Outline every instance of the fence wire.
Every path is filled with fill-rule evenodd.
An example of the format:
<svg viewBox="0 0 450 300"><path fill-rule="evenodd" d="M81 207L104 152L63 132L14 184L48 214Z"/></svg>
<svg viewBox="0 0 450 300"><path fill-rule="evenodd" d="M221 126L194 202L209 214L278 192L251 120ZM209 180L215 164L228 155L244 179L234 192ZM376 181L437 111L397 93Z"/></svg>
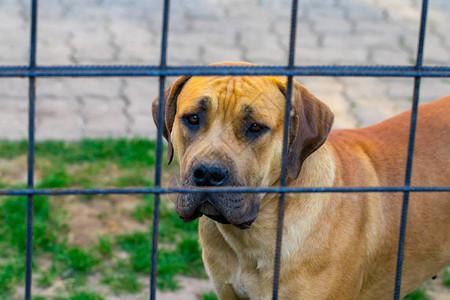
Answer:
<svg viewBox="0 0 450 300"><path fill-rule="evenodd" d="M30 53L28 66L0 66L0 77L29 77L28 145L28 168L27 189L0 189L0 195L27 195L27 215L25 291L25 300L31 300L32 271L33 203L34 195L101 194L155 194L152 238L150 288L150 299L156 299L156 276L160 195L170 193L215 193L219 192L240 193L280 193L277 227L276 252L274 260L273 299L278 299L278 291L284 210L284 193L324 193L399 192L403 193L403 199L396 269L394 299L399 299L400 293L404 245L409 197L410 192L450 192L450 186L410 186L420 85L421 77L450 77L450 66L422 66L427 15L428 1L423 0L421 14L419 36L415 66L295 66L295 43L298 0L292 0L289 53L287 66L168 66L166 58L169 22L170 0L164 0L160 64L135 66L114 65L76 66L65 65L55 66L36 66L37 18L38 0L31 0ZM266 187L170 188L161 188L162 136L164 105L159 104L155 180L155 187L131 188L106 188L80 189L76 188L56 189L34 189L35 121L36 77L95 77L134 76L159 76L159 96L163 99L166 77L180 75L282 75L288 77L288 90L287 88L282 158L281 183L279 187ZM287 139L289 128L288 118L290 105L291 85L294 76L341 76L382 77L413 77L414 81L412 106L405 178L403 186L327 187L286 187Z"/></svg>

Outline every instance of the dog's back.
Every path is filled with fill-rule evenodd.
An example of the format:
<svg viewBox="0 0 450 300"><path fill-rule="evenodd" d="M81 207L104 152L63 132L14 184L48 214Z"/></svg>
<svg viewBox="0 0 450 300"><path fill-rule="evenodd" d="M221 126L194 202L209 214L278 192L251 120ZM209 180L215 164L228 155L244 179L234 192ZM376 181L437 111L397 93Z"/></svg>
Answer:
<svg viewBox="0 0 450 300"><path fill-rule="evenodd" d="M393 176L386 176L381 179L380 185L404 185L404 176L397 176L405 170L410 130L410 121L411 111L406 111L380 123L360 129L348 130L333 130L328 139L335 147L337 154L352 152L355 147L360 148L370 159L376 171L395 170L388 172ZM450 95L427 104L421 105L418 110L416 132L415 136L412 181L411 185L447 185L450 180L450 168L448 168L450 161ZM350 163L353 158L348 158L341 156L340 158ZM426 172L418 171L425 164Z"/></svg>

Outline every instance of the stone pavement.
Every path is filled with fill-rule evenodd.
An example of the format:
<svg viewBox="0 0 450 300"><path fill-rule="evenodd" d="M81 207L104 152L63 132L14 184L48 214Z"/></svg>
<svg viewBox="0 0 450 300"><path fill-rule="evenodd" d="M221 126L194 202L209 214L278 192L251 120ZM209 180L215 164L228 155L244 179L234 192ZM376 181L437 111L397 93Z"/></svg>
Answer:
<svg viewBox="0 0 450 300"><path fill-rule="evenodd" d="M156 0L44 0L39 2L38 40L37 61L39 65L69 64L74 65L99 64L158 64L160 51L162 1ZM355 64L386 64L409 65L414 63L420 13L420 0L304 0L300 2L296 55L296 65ZM260 64L286 64L291 0L172 0L171 5L168 56L168 63L172 65L206 64L219 61L248 61ZM37 139L56 139L77 140L84 137L156 136L151 115L151 103L158 93L158 78L38 78L37 83L37 108L36 131ZM305 85L320 99L328 103L336 115L335 128L364 126L378 122L410 107L413 80L409 78L358 78L300 77L299 81ZM0 65L26 65L28 57L29 27L29 0L0 0ZM27 101L28 79L0 79L0 138L21 139L27 136ZM432 0L430 4L424 59L424 63L430 65L450 65L450 0ZM450 79L422 79L421 103L450 94Z"/></svg>

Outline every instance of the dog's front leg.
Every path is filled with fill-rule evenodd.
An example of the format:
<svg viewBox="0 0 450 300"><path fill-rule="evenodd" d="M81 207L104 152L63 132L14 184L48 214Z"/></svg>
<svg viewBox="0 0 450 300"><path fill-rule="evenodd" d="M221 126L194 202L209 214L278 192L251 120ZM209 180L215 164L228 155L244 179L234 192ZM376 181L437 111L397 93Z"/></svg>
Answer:
<svg viewBox="0 0 450 300"><path fill-rule="evenodd" d="M238 297L233 288L230 284L222 284L218 283L220 284L214 284L214 287L216 292L219 299L220 300L251 300Z"/></svg>
<svg viewBox="0 0 450 300"><path fill-rule="evenodd" d="M214 286L214 288L220 300L246 300L237 295L231 283L233 279L233 275L237 266L237 259L231 247L228 245L212 220L202 217L199 223L199 235L202 248L202 255L205 268Z"/></svg>

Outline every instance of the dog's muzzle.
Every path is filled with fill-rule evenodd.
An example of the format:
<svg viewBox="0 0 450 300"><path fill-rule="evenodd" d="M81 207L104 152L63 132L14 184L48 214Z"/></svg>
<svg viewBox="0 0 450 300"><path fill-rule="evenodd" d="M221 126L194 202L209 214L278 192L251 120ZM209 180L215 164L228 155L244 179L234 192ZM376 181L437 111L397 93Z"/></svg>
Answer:
<svg viewBox="0 0 450 300"><path fill-rule="evenodd" d="M193 193L179 194L176 203L176 210L182 220L186 222L192 221L201 216L204 215L222 224L232 224L242 229L249 228L256 218L259 207L259 203L257 195L248 195L237 193L208 193ZM227 166L223 162L215 160L202 160L191 167L184 180L184 185L188 187L209 187L232 186L243 186L242 182L234 177Z"/></svg>

